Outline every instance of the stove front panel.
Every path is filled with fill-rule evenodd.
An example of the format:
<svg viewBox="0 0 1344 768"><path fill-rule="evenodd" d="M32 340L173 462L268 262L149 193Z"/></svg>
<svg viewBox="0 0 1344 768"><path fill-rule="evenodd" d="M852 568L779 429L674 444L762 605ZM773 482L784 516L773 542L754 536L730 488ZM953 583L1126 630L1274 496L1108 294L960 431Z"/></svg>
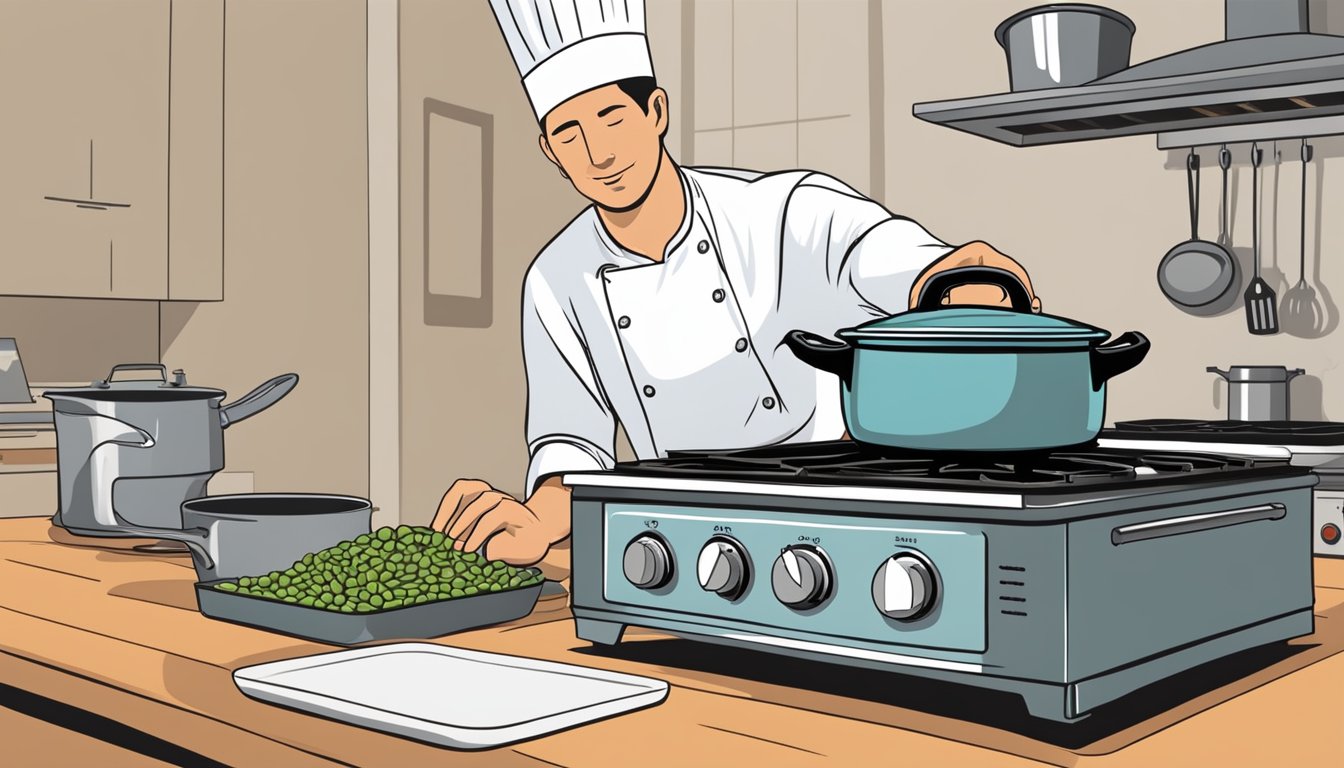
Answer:
<svg viewBox="0 0 1344 768"><path fill-rule="evenodd" d="M634 610L645 609L691 618L710 618L716 626L730 625L767 634L785 630L841 645L859 643L906 646L906 654L923 649L984 653L987 649L987 541L981 525L946 522L903 522L899 520L856 520L834 515L785 514L752 510L611 503L606 506L602 548L603 576L602 595L606 603ZM657 542L650 547L670 553L670 570L663 585L641 589L627 575L627 551L637 539ZM787 606L776 593L775 580L782 577L786 589L798 589L796 570L814 568L819 561L831 573L828 594L816 605ZM914 589L924 573L934 588L927 614L893 619L879 610L879 602L892 589L891 603L905 604L901 590ZM738 553L744 566L735 575L727 563L714 573L713 555L701 562L703 548L722 542ZM715 586L734 575L744 578L742 591L722 594L701 587L702 574ZM881 566L895 556L921 574L913 580L899 571L887 578ZM631 567L638 573L651 555L638 543ZM789 548L795 548L792 566L782 561L776 574L776 563Z"/></svg>

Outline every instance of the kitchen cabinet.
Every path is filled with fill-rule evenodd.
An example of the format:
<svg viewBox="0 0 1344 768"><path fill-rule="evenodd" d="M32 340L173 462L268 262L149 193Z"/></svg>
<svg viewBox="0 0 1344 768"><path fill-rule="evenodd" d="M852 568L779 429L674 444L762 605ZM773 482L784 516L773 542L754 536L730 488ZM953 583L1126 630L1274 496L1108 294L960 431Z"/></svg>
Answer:
<svg viewBox="0 0 1344 768"><path fill-rule="evenodd" d="M0 233L0 294L135 299L216 300L222 298L223 212L223 0L187 3L170 0L8 0L0 5L0 98L7 111L0 134L0 208L7 212Z"/></svg>

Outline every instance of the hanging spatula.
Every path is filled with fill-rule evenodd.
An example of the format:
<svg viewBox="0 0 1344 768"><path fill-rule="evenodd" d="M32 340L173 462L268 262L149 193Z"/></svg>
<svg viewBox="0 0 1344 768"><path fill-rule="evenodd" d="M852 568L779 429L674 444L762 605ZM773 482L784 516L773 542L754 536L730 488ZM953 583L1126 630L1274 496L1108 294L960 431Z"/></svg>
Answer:
<svg viewBox="0 0 1344 768"><path fill-rule="evenodd" d="M1261 258L1259 201L1260 197L1259 168L1263 157L1257 143L1252 145L1251 156L1253 172L1252 188L1253 210L1253 236L1254 276L1244 295L1248 328L1251 334L1266 335L1278 333L1277 302L1275 293L1260 275Z"/></svg>

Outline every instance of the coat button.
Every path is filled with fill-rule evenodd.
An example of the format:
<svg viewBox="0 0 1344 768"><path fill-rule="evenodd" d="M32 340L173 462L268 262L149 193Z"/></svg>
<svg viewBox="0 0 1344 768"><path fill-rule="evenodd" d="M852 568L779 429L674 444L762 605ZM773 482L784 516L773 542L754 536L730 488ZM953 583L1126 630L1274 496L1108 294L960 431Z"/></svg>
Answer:
<svg viewBox="0 0 1344 768"><path fill-rule="evenodd" d="M767 409L772 409L775 405L775 400L771 397L765 397L761 402L762 406Z"/></svg>
<svg viewBox="0 0 1344 768"><path fill-rule="evenodd" d="M735 342L735 347L736 351L741 352L745 351L747 349L748 343L745 338L740 338Z"/></svg>
<svg viewBox="0 0 1344 768"><path fill-rule="evenodd" d="M698 252L702 254L709 252L709 244L706 240L702 240L698 243L697 248Z"/></svg>
<svg viewBox="0 0 1344 768"><path fill-rule="evenodd" d="M621 316L618 320L618 327L622 329L628 328L630 325L630 318L627 316Z"/></svg>
<svg viewBox="0 0 1344 768"><path fill-rule="evenodd" d="M653 397L655 393L655 388L649 385L645 385L643 388L643 392L646 397Z"/></svg>
<svg viewBox="0 0 1344 768"><path fill-rule="evenodd" d="M725 292L721 289L715 289L712 293L712 298L714 302L719 303L723 302L726 296Z"/></svg>

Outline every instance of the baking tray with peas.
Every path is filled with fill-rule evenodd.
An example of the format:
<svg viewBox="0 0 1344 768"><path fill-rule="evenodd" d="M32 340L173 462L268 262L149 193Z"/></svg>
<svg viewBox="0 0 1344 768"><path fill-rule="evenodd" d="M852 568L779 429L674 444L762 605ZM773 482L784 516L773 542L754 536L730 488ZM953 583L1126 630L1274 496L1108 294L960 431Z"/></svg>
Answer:
<svg viewBox="0 0 1344 768"><path fill-rule="evenodd" d="M395 638L428 638L521 618L534 610L545 580L536 568L519 568L452 548L452 540L428 527L381 528L304 557L283 570L247 577L198 582L196 588L200 612L209 617L319 641L343 645Z"/></svg>

